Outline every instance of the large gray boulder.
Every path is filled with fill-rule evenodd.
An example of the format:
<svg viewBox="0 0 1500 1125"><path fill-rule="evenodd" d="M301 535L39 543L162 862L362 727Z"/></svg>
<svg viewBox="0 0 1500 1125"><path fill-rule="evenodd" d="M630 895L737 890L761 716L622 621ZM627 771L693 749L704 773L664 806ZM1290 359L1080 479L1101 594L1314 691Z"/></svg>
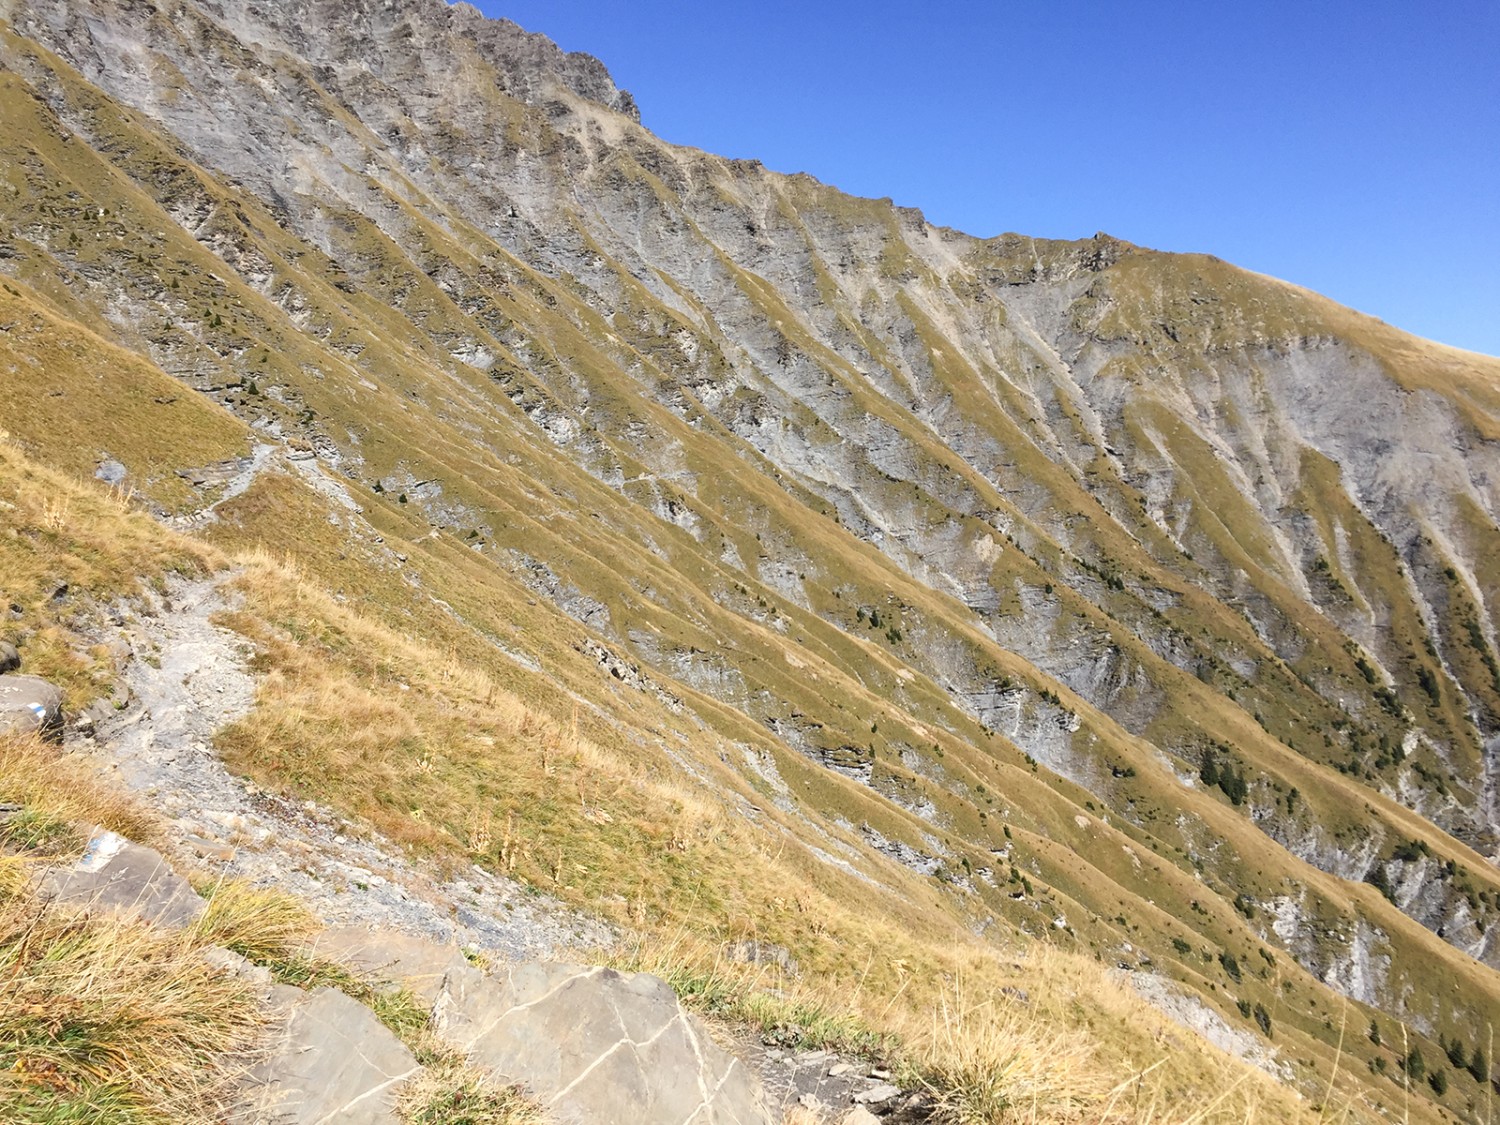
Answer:
<svg viewBox="0 0 1500 1125"><path fill-rule="evenodd" d="M55 901L102 909L134 913L156 924L175 927L190 925L205 909L205 904L184 879L176 874L160 854L109 831L98 828L91 837L83 856L70 867L51 871L43 878L41 890Z"/></svg>
<svg viewBox="0 0 1500 1125"><path fill-rule="evenodd" d="M564 965L527 964L511 967L498 979L469 966L455 967L448 971L433 1011L433 1028L439 1035L467 1052L472 1062L528 1089L558 1125L770 1125L757 1078L740 1062L716 1045L702 1024L683 1010L669 985L654 976Z"/></svg>
<svg viewBox="0 0 1500 1125"><path fill-rule="evenodd" d="M51 683L36 676L0 674L0 733L21 732L36 732L49 739L60 740L63 726L61 691Z"/></svg>
<svg viewBox="0 0 1500 1125"><path fill-rule="evenodd" d="M401 1125L393 1104L399 1087L421 1069L413 1055L367 1008L336 989L322 988L310 993L284 985L272 985L266 999L277 1020L263 1057L241 1078L236 1103L227 1120L234 1125Z"/></svg>

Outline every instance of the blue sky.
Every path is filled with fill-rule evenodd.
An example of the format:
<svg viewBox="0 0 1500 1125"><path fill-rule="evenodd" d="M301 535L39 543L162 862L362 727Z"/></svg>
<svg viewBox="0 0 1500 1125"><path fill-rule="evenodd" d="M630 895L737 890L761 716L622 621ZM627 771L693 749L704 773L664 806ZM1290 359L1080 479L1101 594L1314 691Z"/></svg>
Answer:
<svg viewBox="0 0 1500 1125"><path fill-rule="evenodd" d="M633 0L480 0L479 8L600 58L640 103L644 123L663 138L729 156L758 158L776 171L805 171L847 191L920 207L930 219L983 237L1009 231L1061 239L1102 231L1154 248L1206 252L1313 289L1424 337L1500 356L1500 3L1490 0L1201 3L1172 0L950 0L946 3Z"/></svg>

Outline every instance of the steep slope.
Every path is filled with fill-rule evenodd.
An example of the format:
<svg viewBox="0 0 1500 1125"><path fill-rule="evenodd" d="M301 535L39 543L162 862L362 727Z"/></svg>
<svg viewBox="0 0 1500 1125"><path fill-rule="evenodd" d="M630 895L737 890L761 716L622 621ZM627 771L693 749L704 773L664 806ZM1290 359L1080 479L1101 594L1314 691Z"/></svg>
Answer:
<svg viewBox="0 0 1500 1125"><path fill-rule="evenodd" d="M710 839L725 815L805 845L799 876L839 903L876 879L892 929L934 940L956 922L983 934L998 921L1185 982L1237 1023L1261 1003L1318 1090L1340 1041L1337 992L1405 1021L1416 1035L1476 1037L1500 1007L1499 955L1493 758L1500 732L1495 603L1500 590L1500 363L1421 342L1297 289L1205 258L1155 254L1103 236L1077 243L972 239L880 202L659 142L598 64L439 0L373 4L10 2L0 71L5 219L5 424L33 455L80 472L110 461L163 514L202 508L178 473L278 444L296 460L221 503L204 533L231 548L270 544L375 621L453 653L605 745L633 742L641 764L734 797L698 823ZM324 617L322 634L267 588L261 619L243 621L283 684L223 747L240 770L345 805L419 847L475 840L474 817L518 813L558 883L570 849L579 894L674 918L687 907L817 945L799 922L775 921L773 886L742 899L716 879L734 864L591 826L582 780L543 773L519 795L483 744L513 737L433 714L340 755L292 752L306 721L331 719L340 705L288 639L338 668L360 630ZM390 672L357 660L338 674L364 691ZM540 811L565 780L579 785L578 809ZM823 968L860 958L825 949Z"/></svg>

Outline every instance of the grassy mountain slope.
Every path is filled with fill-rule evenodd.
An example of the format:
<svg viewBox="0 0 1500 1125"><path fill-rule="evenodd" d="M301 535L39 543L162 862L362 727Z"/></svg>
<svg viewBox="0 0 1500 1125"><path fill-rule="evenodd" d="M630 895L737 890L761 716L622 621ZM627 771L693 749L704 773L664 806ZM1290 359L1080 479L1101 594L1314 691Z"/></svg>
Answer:
<svg viewBox="0 0 1500 1125"><path fill-rule="evenodd" d="M1419 342L1304 292L1206 258L1152 253L1102 236L1076 243L969 239L898 208L656 141L594 69L442 4L314 5L295 24L277 7L58 3L6 7L0 116L5 426L28 459L76 474L118 460L138 501L252 565L236 627L261 647L262 704L221 740L228 760L257 780L355 812L412 848L499 865L629 923L784 940L817 973L892 993L1024 931L1081 956L1171 976L1240 1027L1262 1006L1291 1081L1320 1101L1331 1076L1350 1105L1399 1107L1391 1019L1417 1037L1480 1037L1500 1009L1492 756L1500 720L1495 634L1497 362ZM201 470L260 446L283 450L236 496ZM1153 1061L1129 1040L1130 1015L1097 1036L1121 1068ZM1442 1106L1483 1105L1481 1087L1456 1078ZM1388 1023L1383 1048L1352 1034L1374 1017ZM1171 1090L1183 1098L1198 1056L1183 1056Z"/></svg>

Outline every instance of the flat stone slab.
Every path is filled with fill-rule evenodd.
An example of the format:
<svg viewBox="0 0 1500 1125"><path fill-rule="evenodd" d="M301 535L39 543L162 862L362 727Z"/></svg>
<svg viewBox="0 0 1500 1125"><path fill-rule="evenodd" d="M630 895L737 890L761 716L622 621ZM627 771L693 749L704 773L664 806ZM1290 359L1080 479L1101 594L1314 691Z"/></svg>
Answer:
<svg viewBox="0 0 1500 1125"><path fill-rule="evenodd" d="M526 1088L558 1125L771 1125L757 1079L742 1063L717 1046L700 1023L683 1010L668 984L651 975L553 964L529 964L510 967L503 976L491 977L467 965L448 972L432 1016L436 1032L468 1053L474 1063Z"/></svg>
<svg viewBox="0 0 1500 1125"><path fill-rule="evenodd" d="M319 956L333 960L358 975L401 985L429 1005L436 1002L449 971L468 967L468 963L458 949L391 931L374 931L353 927L338 927L324 931L317 936L312 950Z"/></svg>
<svg viewBox="0 0 1500 1125"><path fill-rule="evenodd" d="M281 1021L269 1044L269 1053L242 1078L237 1102L227 1119L233 1125L401 1125L393 1103L399 1087L421 1069L410 1051L364 1006L333 988L322 988L310 993L279 984L270 990L270 1006L281 1013Z"/></svg>
<svg viewBox="0 0 1500 1125"><path fill-rule="evenodd" d="M14 674L0 675L0 733L19 732L36 732L49 739L60 740L63 727L61 690L49 682L34 676Z"/></svg>
<svg viewBox="0 0 1500 1125"><path fill-rule="evenodd" d="M96 829L82 857L68 869L50 871L42 880L41 891L58 902L135 913L152 923L180 928L191 923L204 911L206 904L156 851L134 843L111 831Z"/></svg>

